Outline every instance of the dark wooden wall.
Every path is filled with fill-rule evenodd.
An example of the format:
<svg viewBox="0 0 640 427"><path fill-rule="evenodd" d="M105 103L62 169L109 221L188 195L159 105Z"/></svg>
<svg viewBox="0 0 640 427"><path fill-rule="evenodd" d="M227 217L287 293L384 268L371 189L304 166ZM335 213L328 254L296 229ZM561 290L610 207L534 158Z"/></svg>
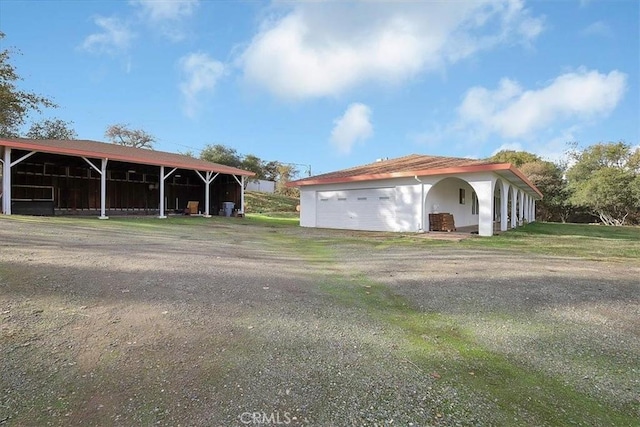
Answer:
<svg viewBox="0 0 640 427"><path fill-rule="evenodd" d="M46 191L32 188L24 188L19 186L52 186L54 190L54 208L59 211L100 210L100 176L96 171L88 167L78 166L65 166L57 164L31 163L25 160L12 168L12 199L28 198ZM121 168L108 171L106 190L106 210L157 212L159 205L159 173L151 170L144 173L133 173ZM203 181L192 171L179 171L165 181L166 211L185 210L188 201L198 201L201 212L205 210L205 190ZM223 201L233 201L239 209L241 193L239 185L231 175L219 175L210 186L210 214L217 215Z"/></svg>

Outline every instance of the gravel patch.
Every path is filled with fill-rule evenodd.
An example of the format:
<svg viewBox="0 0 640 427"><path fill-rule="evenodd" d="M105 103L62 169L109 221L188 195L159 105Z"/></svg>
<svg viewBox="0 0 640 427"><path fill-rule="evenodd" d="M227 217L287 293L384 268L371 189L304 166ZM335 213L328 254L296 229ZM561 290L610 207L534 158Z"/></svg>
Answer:
<svg viewBox="0 0 640 427"><path fill-rule="evenodd" d="M456 250L450 246L375 246L376 234L346 233L344 245L334 242L343 233L326 230L250 226L237 219L187 226L140 227L116 222L0 218L0 425L243 425L252 424L330 425L493 425L506 423L497 403L467 384L455 382L434 367L414 363L402 349L409 345L406 332L358 305L342 304L326 292L326 283L350 285L361 278L383 285L409 302L417 313L441 315L467 328L479 344L525 366L558 377L577 390L599 399L604 405L622 405L640 416L640 331L640 265L635 261L611 263L485 251ZM329 240L326 256L314 254L298 241ZM514 425L528 425L526 410L520 419L508 420Z"/></svg>

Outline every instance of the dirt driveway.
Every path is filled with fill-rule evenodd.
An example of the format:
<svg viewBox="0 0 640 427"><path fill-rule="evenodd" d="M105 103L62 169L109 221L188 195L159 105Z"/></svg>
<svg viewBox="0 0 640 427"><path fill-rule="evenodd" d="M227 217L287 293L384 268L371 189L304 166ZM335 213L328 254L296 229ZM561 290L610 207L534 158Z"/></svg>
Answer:
<svg viewBox="0 0 640 427"><path fill-rule="evenodd" d="M406 245L386 244L387 236L257 225L238 219L196 220L190 224L143 220L104 221L76 219L0 217L0 425L377 425L553 425L554 412L601 406L624 424L640 414L640 264L635 260L611 263L483 250L462 250L453 243L431 245L425 238ZM566 395L567 406L541 410ZM514 373L511 390L504 387L507 373ZM534 396L530 403L509 396ZM522 376L531 376L526 384L517 383Z"/></svg>

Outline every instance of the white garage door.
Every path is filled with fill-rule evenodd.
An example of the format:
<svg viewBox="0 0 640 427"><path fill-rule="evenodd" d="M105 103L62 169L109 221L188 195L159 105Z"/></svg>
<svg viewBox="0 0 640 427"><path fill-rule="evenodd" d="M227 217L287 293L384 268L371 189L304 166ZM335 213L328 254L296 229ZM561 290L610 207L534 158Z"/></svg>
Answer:
<svg viewBox="0 0 640 427"><path fill-rule="evenodd" d="M325 191L317 193L317 226L323 228L331 228L380 231L394 231L396 206L395 199L395 188L377 188L373 189L345 190L341 191Z"/></svg>

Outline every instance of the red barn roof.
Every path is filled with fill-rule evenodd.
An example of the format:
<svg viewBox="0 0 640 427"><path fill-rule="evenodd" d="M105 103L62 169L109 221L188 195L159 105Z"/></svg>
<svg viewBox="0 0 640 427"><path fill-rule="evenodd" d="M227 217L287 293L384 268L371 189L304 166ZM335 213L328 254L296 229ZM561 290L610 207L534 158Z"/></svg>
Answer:
<svg viewBox="0 0 640 427"><path fill-rule="evenodd" d="M110 160L146 165L172 167L183 169L214 172L232 175L253 176L255 173L237 168L218 164L179 154L125 146L116 144L85 140L39 140L19 138L0 138L0 146L5 146L14 149L91 158L106 158Z"/></svg>

